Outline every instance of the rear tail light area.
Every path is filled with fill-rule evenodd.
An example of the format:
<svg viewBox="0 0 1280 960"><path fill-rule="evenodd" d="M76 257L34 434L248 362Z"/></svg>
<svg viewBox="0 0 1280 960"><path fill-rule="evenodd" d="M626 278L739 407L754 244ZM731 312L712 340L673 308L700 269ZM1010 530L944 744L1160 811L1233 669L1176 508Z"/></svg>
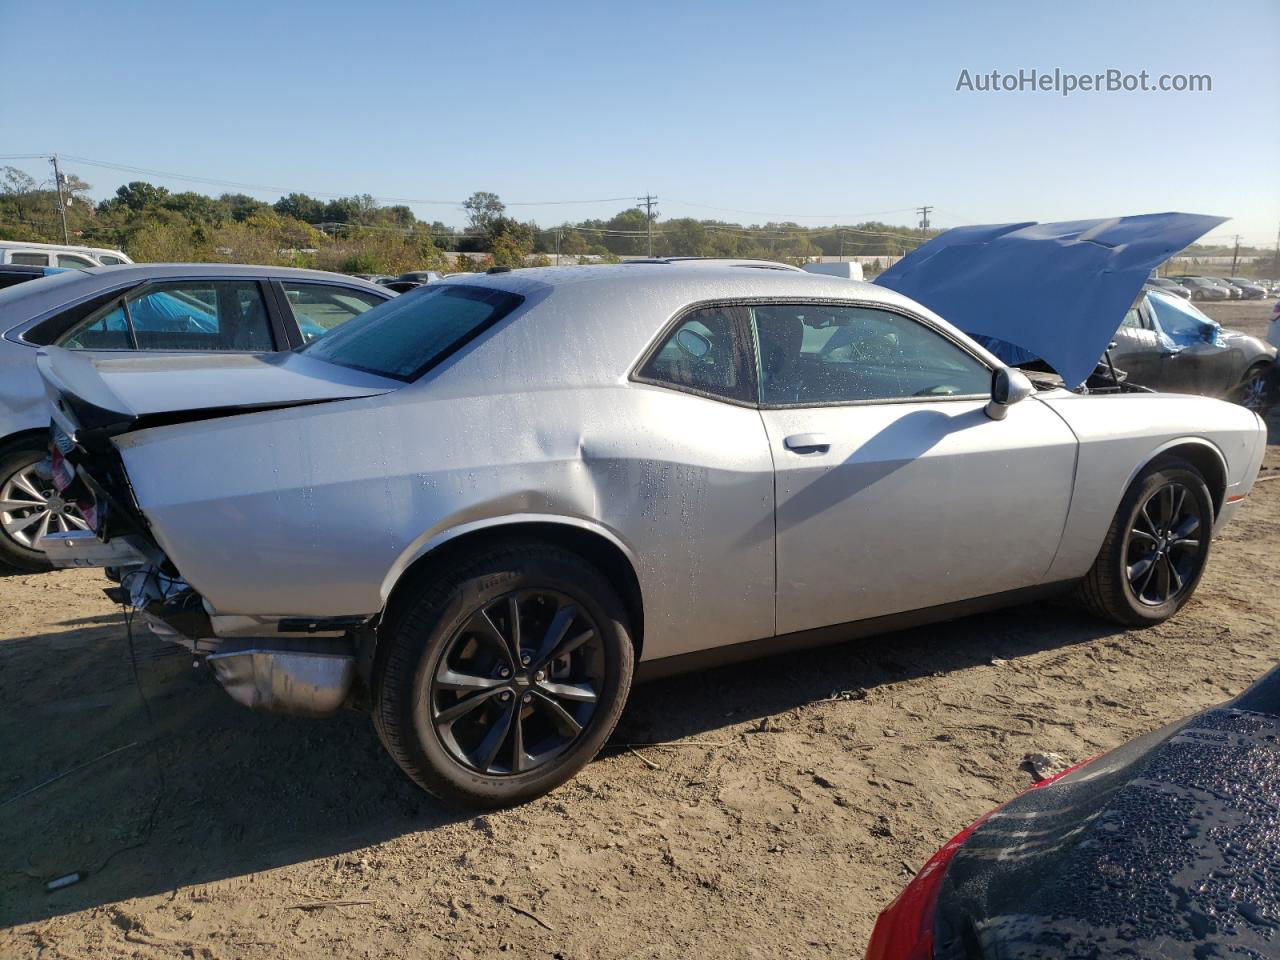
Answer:
<svg viewBox="0 0 1280 960"><path fill-rule="evenodd" d="M933 933L935 909L939 891L949 864L970 836L991 814L988 813L953 837L937 851L898 896L878 917L867 949L866 960L933 960Z"/></svg>
<svg viewBox="0 0 1280 960"><path fill-rule="evenodd" d="M92 531L100 530L100 518L97 501L85 483L81 482L71 458L75 449L74 441L55 423L51 428L50 451L50 469L53 486L64 499L74 505Z"/></svg>
<svg viewBox="0 0 1280 960"><path fill-rule="evenodd" d="M949 865L974 832L1003 807L998 807L985 814L953 837L936 852L914 878L878 917L867 949L866 960L934 960L934 922L938 896ZM1046 787L1092 762L1095 758L1090 758L1029 787L1028 791Z"/></svg>

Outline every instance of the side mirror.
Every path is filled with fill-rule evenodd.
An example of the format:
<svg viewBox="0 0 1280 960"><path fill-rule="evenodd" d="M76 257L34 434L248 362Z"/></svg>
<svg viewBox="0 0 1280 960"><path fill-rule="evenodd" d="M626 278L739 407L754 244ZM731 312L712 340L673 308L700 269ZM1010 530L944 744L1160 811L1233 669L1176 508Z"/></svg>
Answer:
<svg viewBox="0 0 1280 960"><path fill-rule="evenodd" d="M1007 416L1008 408L1032 395L1036 390L1028 377L1019 370L1007 367L1000 367L993 372L992 381L991 399L985 408L986 415L993 420L1003 420Z"/></svg>

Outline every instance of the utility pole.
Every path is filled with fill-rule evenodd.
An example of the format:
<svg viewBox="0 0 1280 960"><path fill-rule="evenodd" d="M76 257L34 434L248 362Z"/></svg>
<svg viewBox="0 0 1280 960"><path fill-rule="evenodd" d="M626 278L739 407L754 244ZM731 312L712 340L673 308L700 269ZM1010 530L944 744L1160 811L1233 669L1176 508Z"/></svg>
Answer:
<svg viewBox="0 0 1280 960"><path fill-rule="evenodd" d="M922 206L916 209L920 216L921 217L919 227L922 230L928 230L930 226L928 217L933 208L932 206Z"/></svg>
<svg viewBox="0 0 1280 960"><path fill-rule="evenodd" d="M1234 248L1231 275L1234 276L1237 274L1237 268L1241 236L1238 234L1233 237L1234 243Z"/></svg>
<svg viewBox="0 0 1280 960"><path fill-rule="evenodd" d="M560 264L561 228L557 227L555 231L555 265L559 266Z"/></svg>
<svg viewBox="0 0 1280 960"><path fill-rule="evenodd" d="M843 231L838 231L839 243L839 258L842 263L844 260L844 236Z"/></svg>
<svg viewBox="0 0 1280 960"><path fill-rule="evenodd" d="M648 257L653 258L653 237L652 233L653 219L653 209L658 197L647 194L643 197L637 198L637 202L644 204L646 208Z"/></svg>
<svg viewBox="0 0 1280 960"><path fill-rule="evenodd" d="M62 230L65 244L69 245L69 236L65 213L66 206L63 194L63 177L60 171L58 161L58 157L55 153L50 159L55 175L55 179Z"/></svg>

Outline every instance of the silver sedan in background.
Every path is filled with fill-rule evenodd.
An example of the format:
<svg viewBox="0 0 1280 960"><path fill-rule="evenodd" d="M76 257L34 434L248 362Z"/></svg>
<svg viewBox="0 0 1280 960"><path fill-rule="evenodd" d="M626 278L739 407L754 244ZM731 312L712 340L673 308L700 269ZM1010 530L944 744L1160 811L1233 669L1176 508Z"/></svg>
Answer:
<svg viewBox="0 0 1280 960"><path fill-rule="evenodd" d="M39 360L56 416L54 481L97 531L45 539L54 563L120 567L118 598L140 611L159 634L206 656L226 690L248 706L322 713L346 704L366 706L390 755L420 786L452 801L491 806L523 801L564 782L596 753L613 730L634 679L950 617L1071 590L1095 613L1127 626L1155 624L1174 614L1195 591L1217 531L1251 489L1265 449L1263 425L1253 412L1214 399L1141 393L1102 396L1034 384L928 310L887 288L749 264L650 263L529 270L431 283L369 312L294 353L223 358L96 357L50 347Z"/></svg>
<svg viewBox="0 0 1280 960"><path fill-rule="evenodd" d="M150 263L58 271L33 267L26 276L3 275L0 280L22 280L0 290L0 562L29 571L49 568L37 544L39 536L85 527L77 511L53 491L47 470L49 412L35 362L39 347L50 345L122 358L134 352L176 354L252 354L289 349L309 341L395 295L393 290L352 277L314 270L223 264L158 264Z"/></svg>

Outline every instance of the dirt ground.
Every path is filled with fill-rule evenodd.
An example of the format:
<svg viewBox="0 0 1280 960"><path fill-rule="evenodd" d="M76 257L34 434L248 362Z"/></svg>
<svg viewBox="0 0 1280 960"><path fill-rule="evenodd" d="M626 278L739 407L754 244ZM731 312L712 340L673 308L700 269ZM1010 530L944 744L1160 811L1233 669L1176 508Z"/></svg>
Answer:
<svg viewBox="0 0 1280 960"><path fill-rule="evenodd" d="M415 789L383 755L367 717L351 713L320 721L255 714L236 706L190 658L142 633L135 637L138 695L123 621L91 571L0 578L0 956L82 957L515 956L579 958L861 956L876 915L937 846L974 818L1031 783L1020 761L1033 750L1081 760L1236 693L1280 658L1275 628L1280 607L1280 483L1263 482L1217 544L1197 597L1172 621L1146 632L1124 632L1063 605L1036 605L637 687L611 746L569 785L523 808L476 817L448 810ZM1266 476L1280 477L1280 417L1273 417ZM46 894L44 881L75 871L81 882Z"/></svg>

